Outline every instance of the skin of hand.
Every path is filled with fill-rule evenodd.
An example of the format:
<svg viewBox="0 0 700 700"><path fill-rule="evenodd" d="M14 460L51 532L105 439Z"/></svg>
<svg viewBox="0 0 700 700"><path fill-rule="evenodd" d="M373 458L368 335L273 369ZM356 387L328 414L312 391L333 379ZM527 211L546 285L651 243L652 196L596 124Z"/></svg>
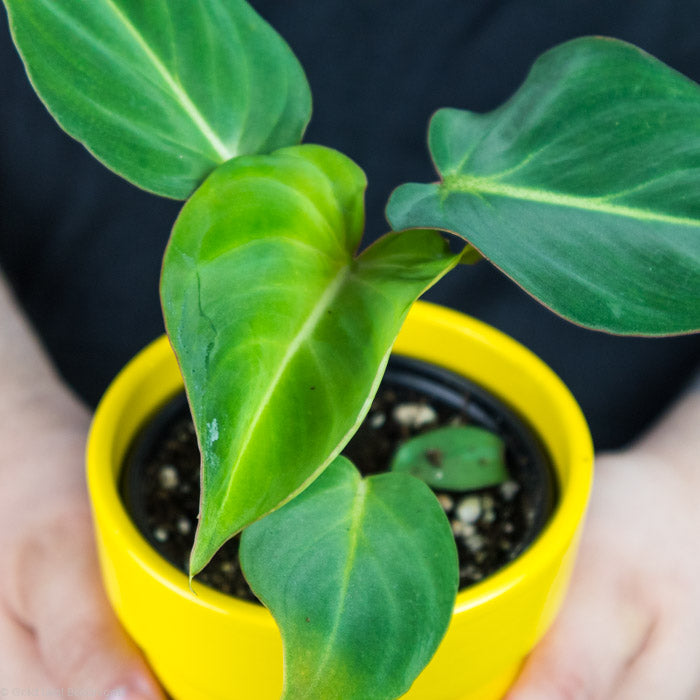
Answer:
<svg viewBox="0 0 700 700"><path fill-rule="evenodd" d="M652 432L628 451L601 456L597 461L595 483L571 587L560 615L528 660L506 700L700 700L700 543L700 392L688 394Z"/></svg>
<svg viewBox="0 0 700 700"><path fill-rule="evenodd" d="M128 640L106 601L100 581L84 475L84 452L89 420L88 412L53 373L50 365L0 279L0 472L0 680L0 696L28 696L73 691L83 697L111 697L126 700L160 699L164 697L138 650Z"/></svg>
<svg viewBox="0 0 700 700"><path fill-rule="evenodd" d="M559 618L529 659L507 700L700 700L700 598L697 594L700 566L698 553L700 472L700 392L688 395L654 431L628 451L599 457L592 501L569 594ZM0 696L41 694L61 689L129 700L164 698L137 649L128 641L106 601L100 583L83 470L84 450L90 415L57 377L0 279L0 562Z"/></svg>

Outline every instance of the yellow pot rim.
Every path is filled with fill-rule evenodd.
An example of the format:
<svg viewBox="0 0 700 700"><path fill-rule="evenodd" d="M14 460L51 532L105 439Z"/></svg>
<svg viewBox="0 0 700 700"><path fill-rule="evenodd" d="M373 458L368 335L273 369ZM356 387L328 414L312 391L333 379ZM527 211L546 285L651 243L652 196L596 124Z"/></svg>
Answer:
<svg viewBox="0 0 700 700"><path fill-rule="evenodd" d="M472 609L516 586L524 578L547 567L568 544L579 525L586 507L591 485L593 448L586 423L580 409L567 388L551 369L529 350L499 331L477 320L440 306L417 301L409 313L413 316L430 317L431 322L452 327L457 326L461 332L499 346L548 386L547 390L554 401L562 421L569 429L572 453L580 457L582 468L570 470L566 489L560 489L559 499L552 517L533 544L513 561L494 574L458 594L454 613ZM112 383L102 399L95 414L87 449L88 479L95 512L99 512L102 524L120 536L131 556L138 559L140 566L163 585L195 604L219 611L245 617L260 625L275 625L266 608L224 594L194 581L191 589L188 577L161 557L134 526L123 506L112 471L103 466L112 462L112 448L121 415L130 398L149 375L172 352L167 336L162 336L151 343L123 368ZM408 354L405 348L397 348L398 354Z"/></svg>

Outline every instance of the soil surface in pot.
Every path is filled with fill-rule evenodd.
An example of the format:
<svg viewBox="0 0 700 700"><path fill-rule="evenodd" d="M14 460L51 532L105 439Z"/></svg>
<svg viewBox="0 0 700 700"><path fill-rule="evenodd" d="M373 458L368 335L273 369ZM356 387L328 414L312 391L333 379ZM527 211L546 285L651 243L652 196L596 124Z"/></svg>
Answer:
<svg viewBox="0 0 700 700"><path fill-rule="evenodd" d="M478 425L499 434L506 444L506 458L510 479L501 485L468 492L435 491L451 523L459 555L461 589L477 582L509 563L530 544L550 517L557 490L548 456L530 428L506 406L479 387L450 372L406 358L393 357L367 417L343 453L366 475L386 470L397 447L408 438L445 425ZM197 522L200 457L185 395L178 395L164 406L135 440L122 472L121 495L140 532L165 559L185 572ZM218 590L252 602L257 600L242 575L238 558L238 536L225 545L196 579Z"/></svg>

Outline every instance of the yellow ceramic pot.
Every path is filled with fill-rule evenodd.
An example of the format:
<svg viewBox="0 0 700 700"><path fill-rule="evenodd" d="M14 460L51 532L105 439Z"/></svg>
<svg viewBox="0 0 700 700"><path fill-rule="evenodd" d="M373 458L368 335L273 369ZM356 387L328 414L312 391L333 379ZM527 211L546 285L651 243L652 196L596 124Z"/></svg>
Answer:
<svg viewBox="0 0 700 700"><path fill-rule="evenodd" d="M540 360L516 342L484 324L453 311L420 302L413 307L393 351L436 364L472 379L507 403L536 429L550 454L558 476L560 500L548 525L529 549L501 571L458 595L451 625L437 653L405 697L411 700L495 700L501 697L517 674L523 660L551 623L562 600L573 562L575 548L591 485L593 456L588 428L575 401L559 379ZM88 480L93 505L101 564L108 595L125 628L144 652L164 685L176 700L277 700L282 686L282 648L279 634L271 615L261 607L234 599L196 583L192 593L186 577L155 553L131 523L116 490L120 467L133 437L153 413L182 387L178 368L167 340L163 337L142 351L119 375L105 395L96 412L88 446Z"/></svg>

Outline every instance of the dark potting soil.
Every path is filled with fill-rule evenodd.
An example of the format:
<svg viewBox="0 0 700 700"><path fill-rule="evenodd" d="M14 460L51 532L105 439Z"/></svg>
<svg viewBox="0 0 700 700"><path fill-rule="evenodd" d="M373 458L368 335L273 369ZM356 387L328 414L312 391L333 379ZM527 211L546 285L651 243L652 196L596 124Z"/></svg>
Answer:
<svg viewBox="0 0 700 700"><path fill-rule="evenodd" d="M445 425L478 425L500 434L506 445L506 460L511 479L500 485L466 493L435 491L451 523L459 555L460 589L479 581L509 563L531 543L551 514L556 494L550 461L539 441L517 415L479 387L450 372L406 358L393 357L367 417L343 452L366 475L385 471L397 447L406 439ZM184 395L178 395L165 406L136 439L123 468L121 488L124 502L139 530L164 558L185 572L197 522L200 457L192 423ZM223 592L246 600L257 601L241 572L238 556L238 536L224 545L197 580Z"/></svg>

